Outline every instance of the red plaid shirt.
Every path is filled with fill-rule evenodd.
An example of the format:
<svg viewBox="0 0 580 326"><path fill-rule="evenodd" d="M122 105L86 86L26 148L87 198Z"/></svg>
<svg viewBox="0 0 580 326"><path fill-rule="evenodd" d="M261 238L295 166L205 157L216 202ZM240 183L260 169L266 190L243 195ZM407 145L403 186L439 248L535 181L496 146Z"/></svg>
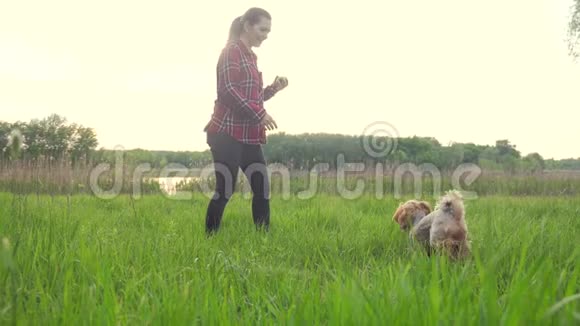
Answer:
<svg viewBox="0 0 580 326"><path fill-rule="evenodd" d="M259 123L265 115L264 102L274 96L277 91L271 86L263 87L262 73L257 69L257 55L239 40L228 43L222 51L217 64L217 97L211 119L203 130L209 133L225 132L241 142L249 144L266 144L265 127Z"/></svg>

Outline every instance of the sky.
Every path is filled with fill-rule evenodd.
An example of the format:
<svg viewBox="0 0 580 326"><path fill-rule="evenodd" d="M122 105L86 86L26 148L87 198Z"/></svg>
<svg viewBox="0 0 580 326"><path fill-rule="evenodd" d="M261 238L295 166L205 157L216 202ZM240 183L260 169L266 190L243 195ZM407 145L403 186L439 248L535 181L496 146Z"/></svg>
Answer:
<svg viewBox="0 0 580 326"><path fill-rule="evenodd" d="M11 122L45 118L54 113L96 131L100 147L141 148L155 150L201 151L207 149L203 128L210 118L216 94L215 68L219 54L225 43L231 21L250 7L257 6L268 10L272 16L272 32L260 48L254 48L266 84L272 83L276 75L287 76L290 85L265 104L266 109L279 125L276 131L291 134L324 132L360 135L378 122L387 123L382 135L434 137L444 145L460 141L492 146L496 140L509 139L523 155L536 151L546 158L580 158L580 64L569 57L565 39L572 0L495 0L385 1L373 0L343 1L211 1L120 1L33 1L19 0L0 3L0 120Z"/></svg>

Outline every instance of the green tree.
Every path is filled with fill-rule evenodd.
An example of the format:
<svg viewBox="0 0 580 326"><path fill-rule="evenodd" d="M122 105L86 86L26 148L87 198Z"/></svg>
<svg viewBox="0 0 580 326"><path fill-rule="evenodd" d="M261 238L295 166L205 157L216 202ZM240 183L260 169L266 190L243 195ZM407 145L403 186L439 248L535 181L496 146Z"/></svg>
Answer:
<svg viewBox="0 0 580 326"><path fill-rule="evenodd" d="M520 153L517 149L516 151L516 146L510 143L509 140L500 140L496 141L496 146L498 154L501 158L513 157L514 158L520 158Z"/></svg>
<svg viewBox="0 0 580 326"><path fill-rule="evenodd" d="M73 125L73 134L72 136L70 153L73 164L80 162L88 163L91 157L91 153L94 151L98 144L96 134L93 129L81 126Z"/></svg>
<svg viewBox="0 0 580 326"><path fill-rule="evenodd" d="M47 151L46 141L45 136L45 132L38 119L32 119L26 126L23 132L26 142L27 147L26 154L26 158L33 160L41 159Z"/></svg>
<svg viewBox="0 0 580 326"><path fill-rule="evenodd" d="M448 147L443 147L439 150L440 154L439 164L435 164L443 168L452 168L450 169L456 168L459 164L463 163L465 156L465 146L462 144L455 143Z"/></svg>
<svg viewBox="0 0 580 326"><path fill-rule="evenodd" d="M575 58L580 57L580 0L575 0L572 10L571 19L569 23L568 34L568 42L569 54Z"/></svg>
<svg viewBox="0 0 580 326"><path fill-rule="evenodd" d="M26 147L25 138L22 131L26 125L20 122L11 124L6 122L0 122L0 160L10 160L17 159L21 158L23 151Z"/></svg>
<svg viewBox="0 0 580 326"><path fill-rule="evenodd" d="M545 163L543 158L540 154L536 153L532 153L527 155L523 158L523 160L526 165L526 169L531 172L533 173L542 172L545 168Z"/></svg>
<svg viewBox="0 0 580 326"><path fill-rule="evenodd" d="M478 145L471 143L467 143L465 144L461 144L463 149L463 163L477 163L480 156L482 152L488 148L488 146L484 146Z"/></svg>
<svg viewBox="0 0 580 326"><path fill-rule="evenodd" d="M4 160L7 156L8 154L7 153L8 149L7 148L9 136L11 129L11 124L3 121L0 121L0 161Z"/></svg>
<svg viewBox="0 0 580 326"><path fill-rule="evenodd" d="M22 151L25 147L25 143L24 138L20 129L13 129L8 136L8 139L7 143L6 148L8 152L8 155L11 160L15 160L20 159L21 155L22 155Z"/></svg>
<svg viewBox="0 0 580 326"><path fill-rule="evenodd" d="M71 148L73 135L74 135L76 126L70 126L65 123L67 123L67 119L56 114L52 114L39 122L43 133L46 146L46 154L53 159L60 159L64 158Z"/></svg>

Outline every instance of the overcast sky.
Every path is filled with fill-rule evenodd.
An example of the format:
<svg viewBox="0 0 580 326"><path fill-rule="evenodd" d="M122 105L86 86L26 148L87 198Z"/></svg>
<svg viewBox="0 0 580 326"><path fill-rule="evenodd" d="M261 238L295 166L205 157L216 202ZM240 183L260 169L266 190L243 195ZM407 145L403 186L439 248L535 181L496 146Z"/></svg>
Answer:
<svg viewBox="0 0 580 326"><path fill-rule="evenodd" d="M210 117L215 97L215 64L226 39L231 20L252 6L261 6L272 14L272 33L256 52L266 84L277 75L287 76L291 85L266 104L266 109L278 121L279 130L289 133L322 132L361 134L366 126L376 121L387 121L399 136L433 136L445 145L452 141L494 144L497 139L509 139L524 154L537 151L546 158L580 157L580 63L574 63L567 53L565 38L571 0L493 0L389 1L367 0L335 2L309 1L216 1L211 2L185 1L4 1L0 6L0 120L12 122L45 117L53 113L96 130L100 147L115 147L175 150L203 150L207 148L203 127Z"/></svg>

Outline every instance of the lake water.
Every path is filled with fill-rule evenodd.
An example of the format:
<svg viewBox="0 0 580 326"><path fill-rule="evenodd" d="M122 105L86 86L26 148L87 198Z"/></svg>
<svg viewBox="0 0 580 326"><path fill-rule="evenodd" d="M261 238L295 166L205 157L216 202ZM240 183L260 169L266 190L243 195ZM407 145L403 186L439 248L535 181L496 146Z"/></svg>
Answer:
<svg viewBox="0 0 580 326"><path fill-rule="evenodd" d="M179 184L184 183L196 182L201 178L197 177L163 177L161 178L149 178L145 181L151 180L149 181L155 181L159 183L161 190L170 195L177 193L177 188L176 188Z"/></svg>

